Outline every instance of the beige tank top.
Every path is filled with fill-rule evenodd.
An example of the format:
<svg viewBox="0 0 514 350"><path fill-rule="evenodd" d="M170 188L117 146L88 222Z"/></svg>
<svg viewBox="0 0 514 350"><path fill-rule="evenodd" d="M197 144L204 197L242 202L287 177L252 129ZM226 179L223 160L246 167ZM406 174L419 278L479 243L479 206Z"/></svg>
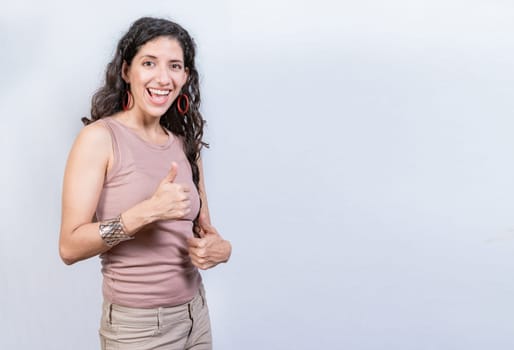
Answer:
<svg viewBox="0 0 514 350"><path fill-rule="evenodd" d="M167 175L173 161L178 164L178 172L175 182L186 184L191 188L191 211L186 218L179 220L158 221L143 228L135 235L135 239L123 242L100 255L102 266L104 299L112 303L130 307L143 308L151 308L183 304L194 298L201 282L201 276L190 260L187 249L187 238L193 236L193 221L199 212L200 202L198 193L192 179L191 167L185 155L181 139L168 132L169 136L167 142L162 145L152 144L139 137L134 131L112 117L97 120L103 124L110 130L113 146L114 158L111 170L107 174L96 212L98 220L113 218L140 202L151 197L160 182Z"/></svg>

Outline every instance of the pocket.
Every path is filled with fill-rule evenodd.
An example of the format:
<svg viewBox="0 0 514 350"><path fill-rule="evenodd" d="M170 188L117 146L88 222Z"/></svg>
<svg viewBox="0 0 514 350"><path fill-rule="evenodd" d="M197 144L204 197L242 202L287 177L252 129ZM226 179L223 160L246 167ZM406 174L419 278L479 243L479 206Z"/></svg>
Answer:
<svg viewBox="0 0 514 350"><path fill-rule="evenodd" d="M102 336L107 333L110 332L112 327L110 317L110 304L106 302L104 302L102 309L102 310L99 333Z"/></svg>
<svg viewBox="0 0 514 350"><path fill-rule="evenodd" d="M199 290L199 295L201 299L202 307L205 307L207 303L206 300L205 292L205 288L204 288L203 284L201 284Z"/></svg>
<svg viewBox="0 0 514 350"><path fill-rule="evenodd" d="M100 337L103 347L101 348L105 350L116 349L127 349L140 350L145 348L150 343L155 340L156 335L158 334L157 327L137 327L122 325L111 325L100 330Z"/></svg>
<svg viewBox="0 0 514 350"><path fill-rule="evenodd" d="M153 326L139 327L123 325L113 325L113 330L114 340L120 344L137 346L141 346L146 344L153 340L158 331L157 326Z"/></svg>
<svg viewBox="0 0 514 350"><path fill-rule="evenodd" d="M124 317L126 314L122 316L118 311L108 306L103 308L102 320L100 330L101 341L103 342L104 349L116 349L120 348L125 349L140 349L153 340L158 332L158 328L157 324L151 324L143 322L137 322L137 316Z"/></svg>

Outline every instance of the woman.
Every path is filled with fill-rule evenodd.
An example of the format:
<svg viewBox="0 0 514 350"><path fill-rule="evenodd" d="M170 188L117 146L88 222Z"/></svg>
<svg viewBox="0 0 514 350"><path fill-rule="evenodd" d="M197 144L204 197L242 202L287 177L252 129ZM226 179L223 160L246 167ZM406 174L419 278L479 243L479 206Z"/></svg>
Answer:
<svg viewBox="0 0 514 350"><path fill-rule="evenodd" d="M231 253L231 244L222 238L210 222L200 157L204 121L199 111L200 99L198 72L194 66L195 46L189 34L179 25L167 20L147 17L136 20L119 42L113 60L107 65L105 85L92 97L91 120L83 118L86 126L79 134L71 150L64 175L60 252L63 260L67 265L100 254L102 264L104 301L100 333L102 349L212 349L209 317L200 275L197 269L207 269L228 260Z"/></svg>

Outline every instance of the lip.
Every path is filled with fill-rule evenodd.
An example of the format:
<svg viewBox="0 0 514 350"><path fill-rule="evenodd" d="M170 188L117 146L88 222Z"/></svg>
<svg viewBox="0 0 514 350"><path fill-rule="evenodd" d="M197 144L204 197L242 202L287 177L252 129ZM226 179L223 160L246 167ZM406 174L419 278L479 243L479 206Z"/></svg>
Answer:
<svg viewBox="0 0 514 350"><path fill-rule="evenodd" d="M150 102L155 105L160 106L167 104L171 96L172 90L170 89L162 89L149 87L145 89L146 91L147 96ZM167 94L158 94L157 91L163 92L167 91ZM150 90L154 90L153 94Z"/></svg>

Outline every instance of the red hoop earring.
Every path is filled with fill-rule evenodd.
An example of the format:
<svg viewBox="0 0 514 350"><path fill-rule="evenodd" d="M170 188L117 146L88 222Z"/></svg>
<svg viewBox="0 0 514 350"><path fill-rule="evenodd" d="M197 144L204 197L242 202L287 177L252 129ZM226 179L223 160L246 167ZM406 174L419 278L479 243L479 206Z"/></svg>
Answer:
<svg viewBox="0 0 514 350"><path fill-rule="evenodd" d="M188 111L189 109L189 98L187 94L183 93L182 94L178 96L176 104L177 109L180 115L184 116Z"/></svg>
<svg viewBox="0 0 514 350"><path fill-rule="evenodd" d="M122 103L122 107L124 111L126 111L132 108L133 104L133 99L132 95L128 89L127 90L125 94L124 99Z"/></svg>

